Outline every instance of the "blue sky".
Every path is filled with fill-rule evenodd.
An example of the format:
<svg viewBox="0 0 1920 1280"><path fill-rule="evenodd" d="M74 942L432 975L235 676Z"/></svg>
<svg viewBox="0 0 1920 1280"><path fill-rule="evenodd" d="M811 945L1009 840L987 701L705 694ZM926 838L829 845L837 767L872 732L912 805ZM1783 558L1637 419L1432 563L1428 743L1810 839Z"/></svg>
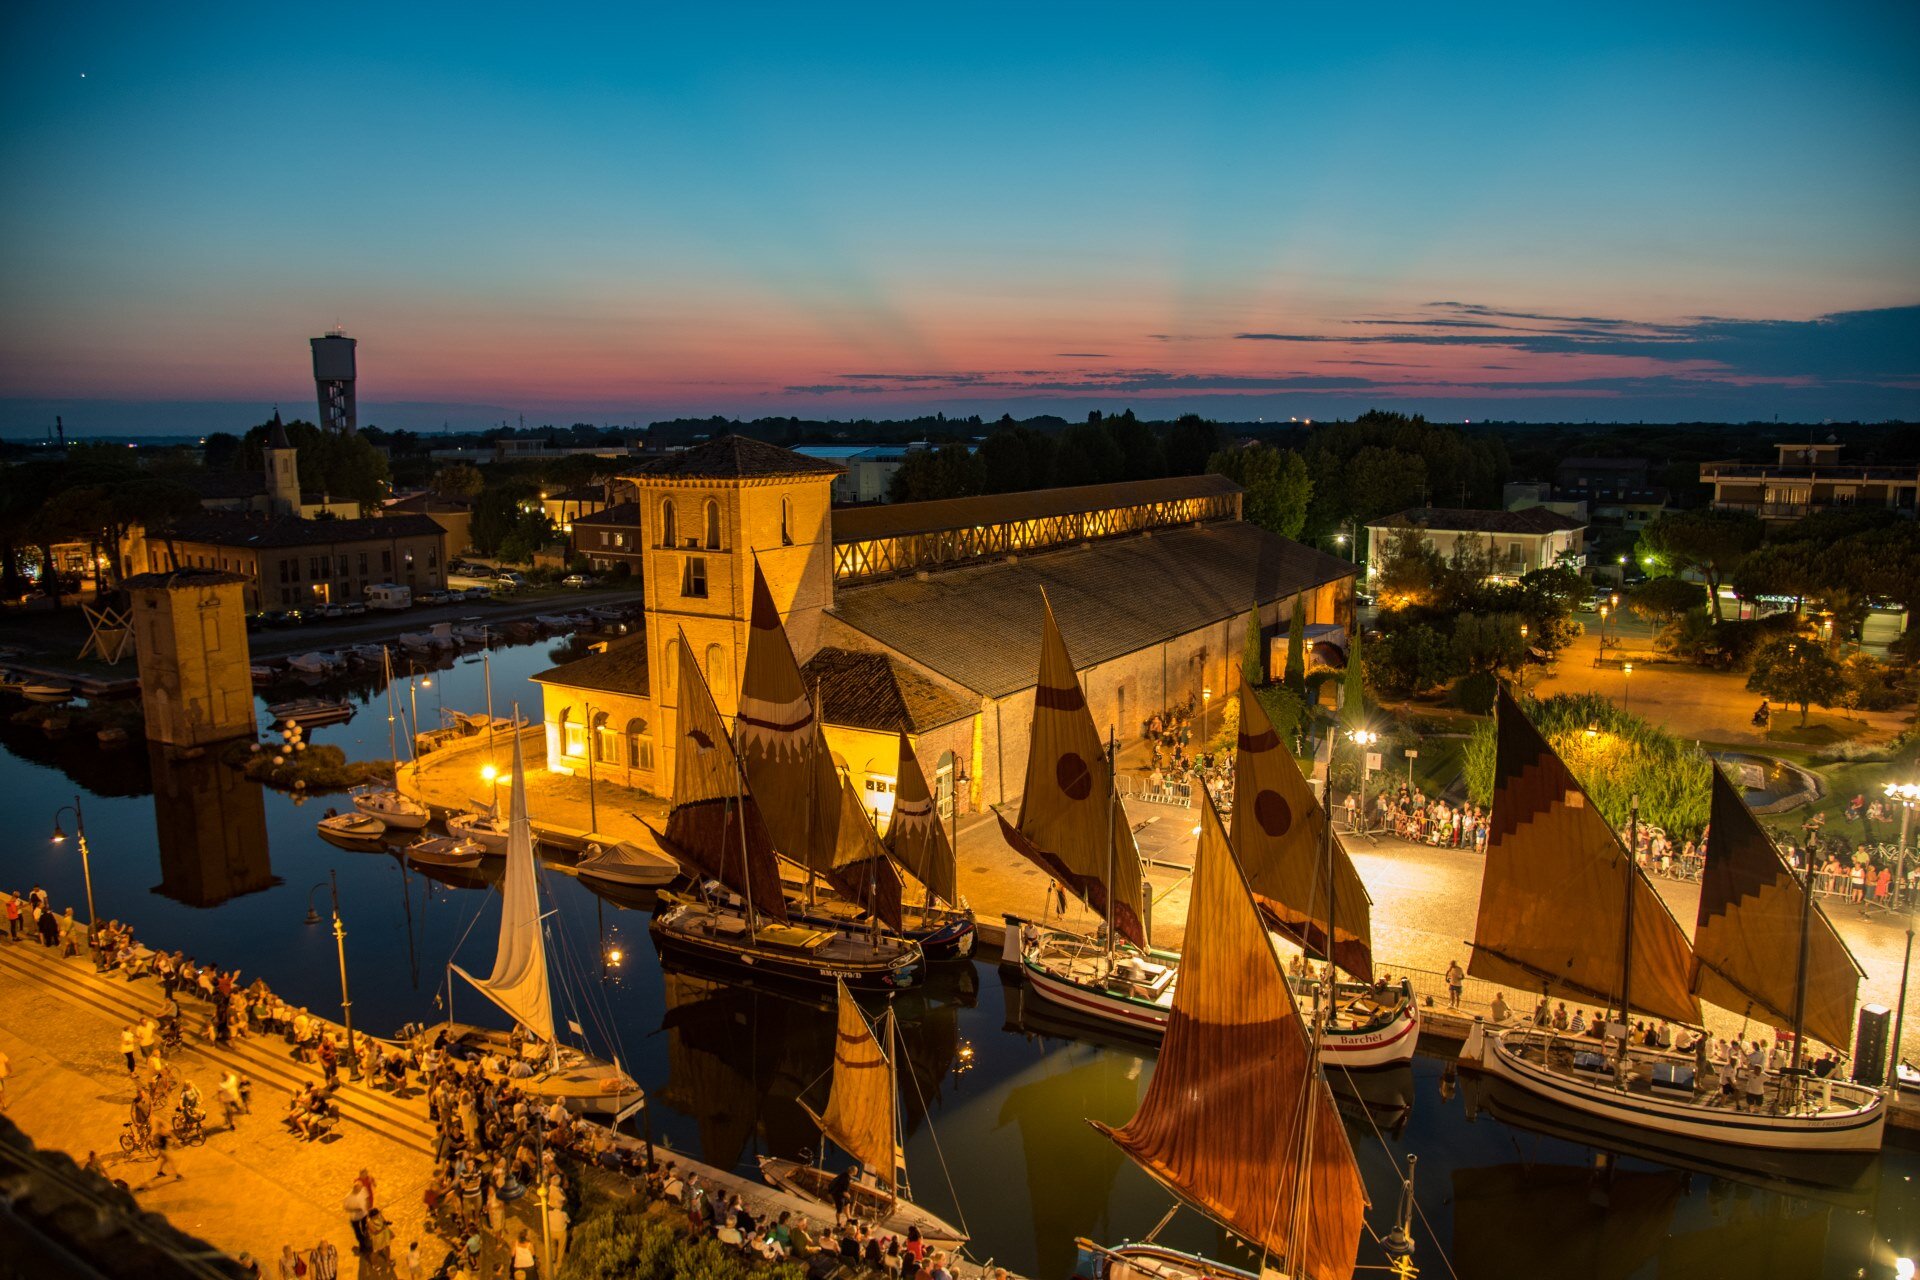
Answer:
<svg viewBox="0 0 1920 1280"><path fill-rule="evenodd" d="M633 421L681 413L1084 412L1089 406L1239 416L1329 416L1377 404L1471 418L1913 417L1920 409L1920 14L1913 5L1478 6L611 8L75 5L9 9L0 28L7 200L0 214L0 432L35 435L59 412L75 430L214 430L312 400L304 340L337 322L361 340L362 420L420 427L511 419Z"/></svg>

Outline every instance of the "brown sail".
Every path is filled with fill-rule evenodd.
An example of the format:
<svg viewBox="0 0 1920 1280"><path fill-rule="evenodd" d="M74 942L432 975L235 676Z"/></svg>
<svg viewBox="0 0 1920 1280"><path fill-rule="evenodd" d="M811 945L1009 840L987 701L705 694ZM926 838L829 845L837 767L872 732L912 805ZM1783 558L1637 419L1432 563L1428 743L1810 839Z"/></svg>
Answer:
<svg viewBox="0 0 1920 1280"><path fill-rule="evenodd" d="M959 904L955 854L908 736L903 731L899 736L899 764L897 772L894 807L884 845L895 860L943 902L955 907Z"/></svg>
<svg viewBox="0 0 1920 1280"><path fill-rule="evenodd" d="M1291 753L1286 750L1251 688L1242 680L1240 690L1240 717L1232 824L1232 847L1260 907L1274 928L1316 956L1327 956L1327 814L1313 796ZM1339 968L1365 981L1371 981L1370 899L1337 834L1332 836L1333 936L1331 958Z"/></svg>
<svg viewBox="0 0 1920 1280"><path fill-rule="evenodd" d="M777 851L817 872L827 872L834 866L839 781L784 626L757 560L754 566L750 627L736 732L741 761Z"/></svg>
<svg viewBox="0 0 1920 1280"><path fill-rule="evenodd" d="M767 827L742 779L732 743L690 645L682 634L677 648L680 703L677 711L674 794L662 843L675 858L699 874L713 877L747 898L759 915L782 922L787 919L776 857Z"/></svg>
<svg viewBox="0 0 1920 1280"><path fill-rule="evenodd" d="M1716 1006L1747 1013L1782 1029L1793 1029L1804 922L1807 927L1804 1031L1831 1046L1846 1048L1851 1043L1856 995L1863 972L1818 905L1806 910L1805 891L1731 783L1714 768L1710 820L1694 941L1693 991Z"/></svg>
<svg viewBox="0 0 1920 1280"><path fill-rule="evenodd" d="M844 983L838 981L838 1012L833 1069L828 1104L823 1114L806 1109L826 1137L850 1154L890 1190L897 1186L896 1172L901 1156L894 1134L895 1076L879 1043Z"/></svg>
<svg viewBox="0 0 1920 1280"><path fill-rule="evenodd" d="M1627 894L1631 885L1634 912L1631 996L1632 1008L1653 1016L1699 1026L1700 1004L1687 985L1692 953L1684 934L1653 887L1634 866L1608 822L1503 686L1496 702L1496 760L1489 839L1469 973L1497 983L1618 1004L1621 996Z"/></svg>
<svg viewBox="0 0 1920 1280"><path fill-rule="evenodd" d="M1017 827L999 819L1007 843L1040 866L1108 922L1116 934L1144 947L1142 869L1131 829L1113 791L1108 761L1073 665L1050 608L1046 606L1026 777Z"/></svg>
<svg viewBox="0 0 1920 1280"><path fill-rule="evenodd" d="M1299 1280L1330 1280L1352 1276L1367 1200L1357 1163L1251 891L1232 854L1211 798L1202 806L1201 833L1194 863L1187 943L1158 1064L1137 1114L1118 1131L1095 1123L1144 1169L1225 1228L1266 1252L1270 1264Z"/></svg>
<svg viewBox="0 0 1920 1280"><path fill-rule="evenodd" d="M896 933L903 930L901 883L897 872L885 852L865 808L847 780L840 777L836 810L833 817L837 843L831 869L825 874L828 881L842 896L862 907Z"/></svg>

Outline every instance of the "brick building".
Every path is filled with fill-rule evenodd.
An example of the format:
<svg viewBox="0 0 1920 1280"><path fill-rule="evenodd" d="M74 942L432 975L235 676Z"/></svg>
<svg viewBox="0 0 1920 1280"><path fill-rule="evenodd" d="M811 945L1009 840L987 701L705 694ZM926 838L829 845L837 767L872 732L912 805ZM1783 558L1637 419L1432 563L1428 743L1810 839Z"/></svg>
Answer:
<svg viewBox="0 0 1920 1280"><path fill-rule="evenodd" d="M908 731L945 813L958 789L963 811L1015 799L1022 785L1045 592L1085 682L1096 721L1131 742L1153 713L1232 688L1252 607L1266 635L1283 633L1296 609L1313 625L1350 622L1354 566L1241 521L1239 487L1219 476L1185 477L833 512L829 503L835 465L749 439L726 437L658 460L626 477L639 491L633 511L605 528L637 539L647 609L643 631L594 655L541 674L549 769L584 773L590 751L596 776L664 795L670 787L676 690L655 676L676 671L679 643L692 645L725 717L737 706L754 563L764 571L809 683L819 693L829 748L877 817L891 811L895 732Z"/></svg>
<svg viewBox="0 0 1920 1280"><path fill-rule="evenodd" d="M416 514L352 520L305 520L289 516L266 518L233 514L212 514L178 524L169 536L151 535L141 543L150 573L181 568L206 568L240 574L246 580L245 597L249 610L307 609L328 604L364 601L369 585L395 582L422 593L446 585L446 532L432 517Z"/></svg>

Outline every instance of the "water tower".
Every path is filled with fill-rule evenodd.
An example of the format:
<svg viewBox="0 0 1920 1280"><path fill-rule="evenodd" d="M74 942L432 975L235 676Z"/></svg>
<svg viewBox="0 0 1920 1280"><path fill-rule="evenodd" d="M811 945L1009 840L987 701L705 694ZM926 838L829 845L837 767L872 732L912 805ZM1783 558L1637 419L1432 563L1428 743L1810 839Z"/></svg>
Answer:
<svg viewBox="0 0 1920 1280"><path fill-rule="evenodd" d="M346 336L336 327L325 336L311 339L313 366L317 390L320 428L324 431L350 435L357 431L357 412L355 398L356 340Z"/></svg>

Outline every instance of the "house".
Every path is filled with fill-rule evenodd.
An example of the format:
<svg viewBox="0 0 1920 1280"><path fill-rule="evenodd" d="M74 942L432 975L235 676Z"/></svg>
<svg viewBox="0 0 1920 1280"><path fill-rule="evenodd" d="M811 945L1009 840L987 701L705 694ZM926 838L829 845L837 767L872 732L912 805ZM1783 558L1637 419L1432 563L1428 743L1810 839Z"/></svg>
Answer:
<svg viewBox="0 0 1920 1280"><path fill-rule="evenodd" d="M1714 509L1747 511L1769 520L1793 520L1824 510L1867 508L1889 509L1911 517L1920 507L1920 465L1851 465L1841 463L1842 444L1831 439L1824 443L1777 444L1777 460L1771 464L1728 461L1700 463L1700 480L1713 489L1711 502Z"/></svg>
<svg viewBox="0 0 1920 1280"><path fill-rule="evenodd" d="M244 595L249 610L307 609L329 604L364 602L370 585L391 582L407 586L414 594L446 586L446 531L429 516L416 514L347 520L211 513L177 524L168 534L149 534L141 544L147 562L140 571L159 572L191 567L238 573L246 580Z"/></svg>
<svg viewBox="0 0 1920 1280"><path fill-rule="evenodd" d="M1412 529L1445 558L1463 546L1491 552L1495 562L1494 577L1517 578L1532 571L1559 566L1585 568L1585 522L1540 505L1514 510L1411 508L1368 523L1368 577L1375 576L1395 538Z"/></svg>

